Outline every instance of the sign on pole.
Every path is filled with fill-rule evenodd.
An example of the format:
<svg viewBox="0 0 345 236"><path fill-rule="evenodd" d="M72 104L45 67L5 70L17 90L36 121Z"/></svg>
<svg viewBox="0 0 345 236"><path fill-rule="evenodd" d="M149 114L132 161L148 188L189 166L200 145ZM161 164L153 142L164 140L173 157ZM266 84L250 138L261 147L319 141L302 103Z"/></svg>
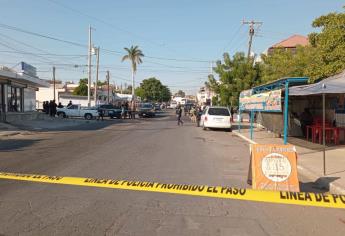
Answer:
<svg viewBox="0 0 345 236"><path fill-rule="evenodd" d="M279 90L274 90L257 94L252 94L252 90L246 90L242 92L241 92L239 100L240 105L240 110L268 111L273 112L280 112L282 111L281 100L281 89L277 89Z"/></svg>

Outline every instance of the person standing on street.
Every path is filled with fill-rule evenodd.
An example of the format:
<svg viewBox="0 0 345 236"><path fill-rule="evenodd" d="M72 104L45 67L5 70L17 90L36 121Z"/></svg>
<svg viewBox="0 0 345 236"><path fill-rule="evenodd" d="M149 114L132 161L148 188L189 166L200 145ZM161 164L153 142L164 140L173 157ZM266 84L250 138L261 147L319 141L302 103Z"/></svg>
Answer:
<svg viewBox="0 0 345 236"><path fill-rule="evenodd" d="M125 119L125 106L123 103L121 106L121 118L124 119Z"/></svg>
<svg viewBox="0 0 345 236"><path fill-rule="evenodd" d="M182 112L182 107L180 106L179 105L176 112L177 114L177 119L178 123L177 121L178 127L181 123L183 125L184 122L181 120Z"/></svg>
<svg viewBox="0 0 345 236"><path fill-rule="evenodd" d="M231 122L234 122L234 109L231 105L230 111L231 115Z"/></svg>
<svg viewBox="0 0 345 236"><path fill-rule="evenodd" d="M67 107L71 106L72 104L72 102L71 99L67 105Z"/></svg>
<svg viewBox="0 0 345 236"><path fill-rule="evenodd" d="M196 119L197 127L200 127L201 114L202 112L200 107L197 107L196 112Z"/></svg>
<svg viewBox="0 0 345 236"><path fill-rule="evenodd" d="M55 117L57 112L57 105L55 101L56 100L53 100L52 107L52 116Z"/></svg>
<svg viewBox="0 0 345 236"><path fill-rule="evenodd" d="M100 118L103 122L104 118L104 111L99 105L98 110L98 115L99 115L97 120L100 120Z"/></svg>

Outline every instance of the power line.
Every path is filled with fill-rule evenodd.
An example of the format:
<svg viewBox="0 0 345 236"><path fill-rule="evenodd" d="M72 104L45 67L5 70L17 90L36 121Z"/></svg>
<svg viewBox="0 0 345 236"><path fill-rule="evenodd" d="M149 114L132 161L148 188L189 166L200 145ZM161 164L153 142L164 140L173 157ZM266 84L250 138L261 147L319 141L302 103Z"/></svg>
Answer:
<svg viewBox="0 0 345 236"><path fill-rule="evenodd" d="M223 50L224 52L227 48L231 46L231 45L234 41L236 37L237 36L238 36L240 31L242 28L243 24L240 24L236 31L235 32L231 37L230 41L224 46Z"/></svg>
<svg viewBox="0 0 345 236"><path fill-rule="evenodd" d="M76 46L85 48L87 45L62 39L54 37L47 35L45 35L22 29L4 24L0 23L0 27L15 31L16 31L31 35L48 39L64 43L70 44Z"/></svg>
<svg viewBox="0 0 345 236"><path fill-rule="evenodd" d="M157 43L152 40L150 40L137 34L127 30L114 25L102 19L96 17L92 15L87 14L81 11L66 5L56 1L52 0L46 0L53 3L59 6L69 10L83 16L90 18L103 24L108 26L109 27L119 31L121 31L135 37L140 38L148 42L159 46L163 46L163 44Z"/></svg>
<svg viewBox="0 0 345 236"><path fill-rule="evenodd" d="M22 52L26 53L25 51L19 50L11 46L10 46L4 42L0 42L0 46L1 45L5 47L13 50L18 52ZM36 59L42 62L47 62L47 61L51 63L53 62L48 59L44 57L36 55L31 55L38 58L42 58L45 60ZM3 38L2 41L5 41Z"/></svg>
<svg viewBox="0 0 345 236"><path fill-rule="evenodd" d="M88 48L88 45L59 38L48 35L43 35L43 34L30 31L16 27L0 23L0 27L3 28L23 33L47 39L76 46L86 48ZM160 57L152 56L147 56L146 54L145 58L149 58L153 59L169 61L190 62L206 63L210 63L212 61L210 60L193 59L175 58ZM102 51L107 53L119 55L123 55L125 53L119 51L110 49L102 48Z"/></svg>
<svg viewBox="0 0 345 236"><path fill-rule="evenodd" d="M87 55L77 54L63 54L47 53L39 53L23 52L18 52L12 51L0 50L1 53L22 54L37 55L42 56L46 56L63 57L74 57L76 58L87 57Z"/></svg>

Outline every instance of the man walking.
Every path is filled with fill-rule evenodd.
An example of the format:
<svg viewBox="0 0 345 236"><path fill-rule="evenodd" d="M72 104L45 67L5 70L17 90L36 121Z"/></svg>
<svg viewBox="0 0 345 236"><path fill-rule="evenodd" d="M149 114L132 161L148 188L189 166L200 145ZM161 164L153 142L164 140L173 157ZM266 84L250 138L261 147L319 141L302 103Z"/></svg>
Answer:
<svg viewBox="0 0 345 236"><path fill-rule="evenodd" d="M182 109L180 105L179 105L176 112L177 114L177 119L178 123L177 121L178 127L181 123L183 125L184 122L181 120L182 113Z"/></svg>

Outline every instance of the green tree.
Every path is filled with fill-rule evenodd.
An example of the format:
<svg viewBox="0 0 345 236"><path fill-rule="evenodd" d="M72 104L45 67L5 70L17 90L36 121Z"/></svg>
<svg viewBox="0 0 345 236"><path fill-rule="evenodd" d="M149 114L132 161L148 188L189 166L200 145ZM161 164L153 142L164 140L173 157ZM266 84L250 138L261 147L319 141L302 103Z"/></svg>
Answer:
<svg viewBox="0 0 345 236"><path fill-rule="evenodd" d="M178 92L174 94L176 95L174 96L185 97L185 92L181 91L183 90L178 90Z"/></svg>
<svg viewBox="0 0 345 236"><path fill-rule="evenodd" d="M135 76L137 69L137 65L142 63L142 57L144 57L144 55L138 46L132 46L129 48L124 48L125 52L126 50L126 56L125 54L122 58L122 62L126 60L128 60L131 62L132 78L132 93L134 99L134 92L135 80Z"/></svg>
<svg viewBox="0 0 345 236"><path fill-rule="evenodd" d="M136 96L140 96L143 100L156 102L161 101L169 101L171 96L171 93L168 87L161 84L160 80L159 80L153 77L148 79L143 80L141 84L140 83L140 87L135 90Z"/></svg>
<svg viewBox="0 0 345 236"><path fill-rule="evenodd" d="M330 13L330 14L321 16L314 20L312 24L313 27L321 29L321 33L313 33L309 34L309 40L313 49L315 50L315 54L313 59L306 70L306 74L310 76L312 82L316 80L316 79L323 78L339 73L345 69L345 13L344 12L340 13Z"/></svg>
<svg viewBox="0 0 345 236"><path fill-rule="evenodd" d="M78 87L75 88L73 92L73 95L86 96L87 96L88 92L88 79L86 78L82 79L80 79Z"/></svg>
<svg viewBox="0 0 345 236"><path fill-rule="evenodd" d="M262 82L265 83L279 79L285 77L294 77L307 76L307 68L312 62L315 54L315 50L309 46L303 47L299 45L294 53L288 50L282 49L277 49L270 55L261 55L263 61L262 66L263 71L262 72Z"/></svg>
<svg viewBox="0 0 345 236"><path fill-rule="evenodd" d="M167 102L171 100L171 95L172 95L170 90L167 86L163 85L161 91L161 101L163 102Z"/></svg>
<svg viewBox="0 0 345 236"><path fill-rule="evenodd" d="M261 68L260 64L255 64L253 67L253 61L246 58L244 52L238 52L231 59L228 53L224 53L223 58L223 62L219 61L216 62L216 67L213 69L218 76L220 81L216 81L214 77L210 75L206 84L208 86L214 91L218 94L217 101L221 105L230 105L234 106L238 105L238 101L239 93L244 90L252 87L257 85L261 82L260 77L261 72Z"/></svg>

